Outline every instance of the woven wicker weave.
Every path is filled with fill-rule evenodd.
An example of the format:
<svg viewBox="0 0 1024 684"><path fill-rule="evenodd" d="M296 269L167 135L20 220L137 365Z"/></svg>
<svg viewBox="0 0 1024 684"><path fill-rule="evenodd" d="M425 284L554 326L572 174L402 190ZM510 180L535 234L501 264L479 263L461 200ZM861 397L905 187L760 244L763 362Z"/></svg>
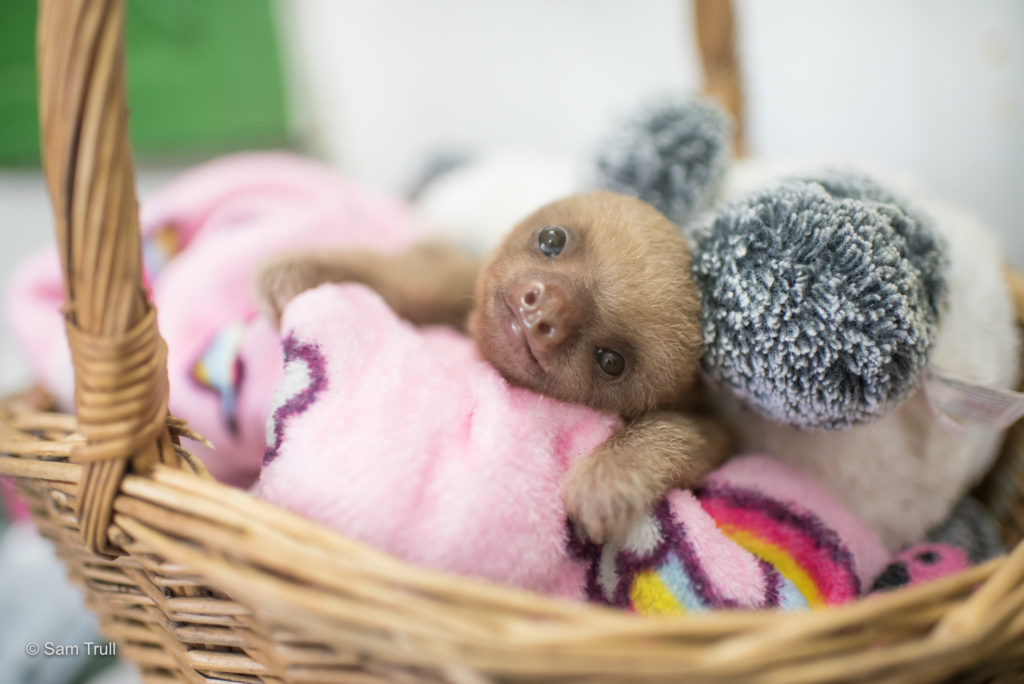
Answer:
<svg viewBox="0 0 1024 684"><path fill-rule="evenodd" d="M216 482L177 445L185 426L167 415L166 354L140 280L139 239L124 95L122 38L123 0L41 0L39 32L40 95L44 156L67 284L67 328L76 364L76 417L47 412L48 399L37 392L0 402L0 473L15 477L41 532L51 540L121 655L137 663L147 681L328 682L638 681L779 682L861 681L865 682L1016 681L1024 680L1024 543L1011 554L945 579L833 609L802 613L724 612L700 618L644 619L604 608L560 602L527 593L417 569ZM1002 521L1008 542L1018 543L1024 532L1024 426L1010 430L1003 456L979 491ZM1010 281L1024 321L1024 280L1012 275ZM713 3L698 2L698 12L713 12Z"/></svg>

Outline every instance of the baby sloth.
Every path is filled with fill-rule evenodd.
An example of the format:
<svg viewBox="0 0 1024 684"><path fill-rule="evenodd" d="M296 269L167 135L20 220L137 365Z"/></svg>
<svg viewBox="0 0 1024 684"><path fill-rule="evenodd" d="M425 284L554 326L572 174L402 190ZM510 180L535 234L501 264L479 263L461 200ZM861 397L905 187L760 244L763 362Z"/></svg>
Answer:
<svg viewBox="0 0 1024 684"><path fill-rule="evenodd" d="M618 540L673 487L692 487L726 456L730 439L721 424L700 413L699 365L702 341L699 319L699 297L690 274L689 250L677 227L653 207L637 199L605 191L569 196L539 209L515 226L492 256L483 264L452 248L432 243L392 256L356 250L285 255L265 264L256 277L257 297L275 320L289 300L304 290L325 282L356 281L374 288L398 314L417 324L446 323L465 327L485 359L514 384L557 399L619 413L627 423L588 457L574 463L563 490L567 512L593 542Z"/></svg>

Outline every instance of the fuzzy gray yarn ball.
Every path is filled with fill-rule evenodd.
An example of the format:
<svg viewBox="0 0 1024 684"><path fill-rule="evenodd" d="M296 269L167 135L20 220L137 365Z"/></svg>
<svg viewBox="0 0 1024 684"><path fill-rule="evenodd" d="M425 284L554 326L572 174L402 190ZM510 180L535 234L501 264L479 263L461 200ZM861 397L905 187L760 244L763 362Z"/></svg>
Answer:
<svg viewBox="0 0 1024 684"><path fill-rule="evenodd" d="M941 245L925 219L905 211L884 189L863 176L829 173L815 179L789 181L717 210L711 224L694 233L694 273L701 295L705 351L702 361L705 373L767 419L807 429L841 429L880 417L915 390L935 334L945 294L945 260Z"/></svg>
<svg viewBox="0 0 1024 684"><path fill-rule="evenodd" d="M946 256L943 247L937 243L937 236L932 228L930 219L918 213L905 202L897 198L871 178L861 173L828 169L803 180L819 183L834 198L860 200L870 203L889 222L889 226L907 243L906 256L921 275L923 292L928 299L927 306L937 311L942 305L941 297L945 295Z"/></svg>
<svg viewBox="0 0 1024 684"><path fill-rule="evenodd" d="M727 114L710 102L696 99L662 98L641 107L637 115L619 125L601 144L596 158L594 183L597 187L637 197L651 204L677 224L684 225L713 202L731 157L732 124Z"/></svg>

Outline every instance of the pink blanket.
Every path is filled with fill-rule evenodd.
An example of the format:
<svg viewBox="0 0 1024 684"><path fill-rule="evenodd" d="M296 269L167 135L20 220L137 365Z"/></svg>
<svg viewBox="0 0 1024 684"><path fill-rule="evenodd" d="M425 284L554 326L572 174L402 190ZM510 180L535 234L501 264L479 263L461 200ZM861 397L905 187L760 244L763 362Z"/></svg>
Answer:
<svg viewBox="0 0 1024 684"><path fill-rule="evenodd" d="M417 329L396 318L380 297L360 285L326 285L298 296L284 312L284 375L268 428L264 470L254 490L261 497L417 564L570 598L598 600L646 613L675 613L727 607L799 607L840 604L861 594L889 558L875 534L810 477L765 456L751 455L731 460L696 491L676 491L619 546L598 547L577 538L566 521L561 494L562 478L575 459L584 458L621 423L617 417L545 398L510 385L476 354L469 339L446 328Z"/></svg>
<svg viewBox="0 0 1024 684"><path fill-rule="evenodd" d="M410 210L400 201L351 182L319 164L287 154L265 153L228 156L193 169L141 204L145 275L159 316L159 327L169 346L170 409L216 445L214 451L197 445L194 449L216 477L233 484L248 485L256 478L263 449L264 428L275 386L280 378L278 333L258 317L250 283L254 268L265 256L284 250L325 245L366 245L385 251L405 247L417 233ZM16 272L6 294L8 319L29 360L35 375L66 409L72 405L73 379L60 310L64 298L57 250L51 247L28 259Z"/></svg>

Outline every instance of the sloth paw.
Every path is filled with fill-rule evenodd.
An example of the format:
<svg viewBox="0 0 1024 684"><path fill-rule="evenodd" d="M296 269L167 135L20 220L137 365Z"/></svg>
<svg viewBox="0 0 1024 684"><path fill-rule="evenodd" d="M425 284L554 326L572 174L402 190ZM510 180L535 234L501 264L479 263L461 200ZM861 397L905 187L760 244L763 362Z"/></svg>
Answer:
<svg viewBox="0 0 1024 684"><path fill-rule="evenodd" d="M626 471L611 454L600 449L592 455L577 462L570 470L565 484L564 501L567 515L582 531L588 539L596 543L621 542L635 525L641 521L664 492L656 492L633 473Z"/></svg>

